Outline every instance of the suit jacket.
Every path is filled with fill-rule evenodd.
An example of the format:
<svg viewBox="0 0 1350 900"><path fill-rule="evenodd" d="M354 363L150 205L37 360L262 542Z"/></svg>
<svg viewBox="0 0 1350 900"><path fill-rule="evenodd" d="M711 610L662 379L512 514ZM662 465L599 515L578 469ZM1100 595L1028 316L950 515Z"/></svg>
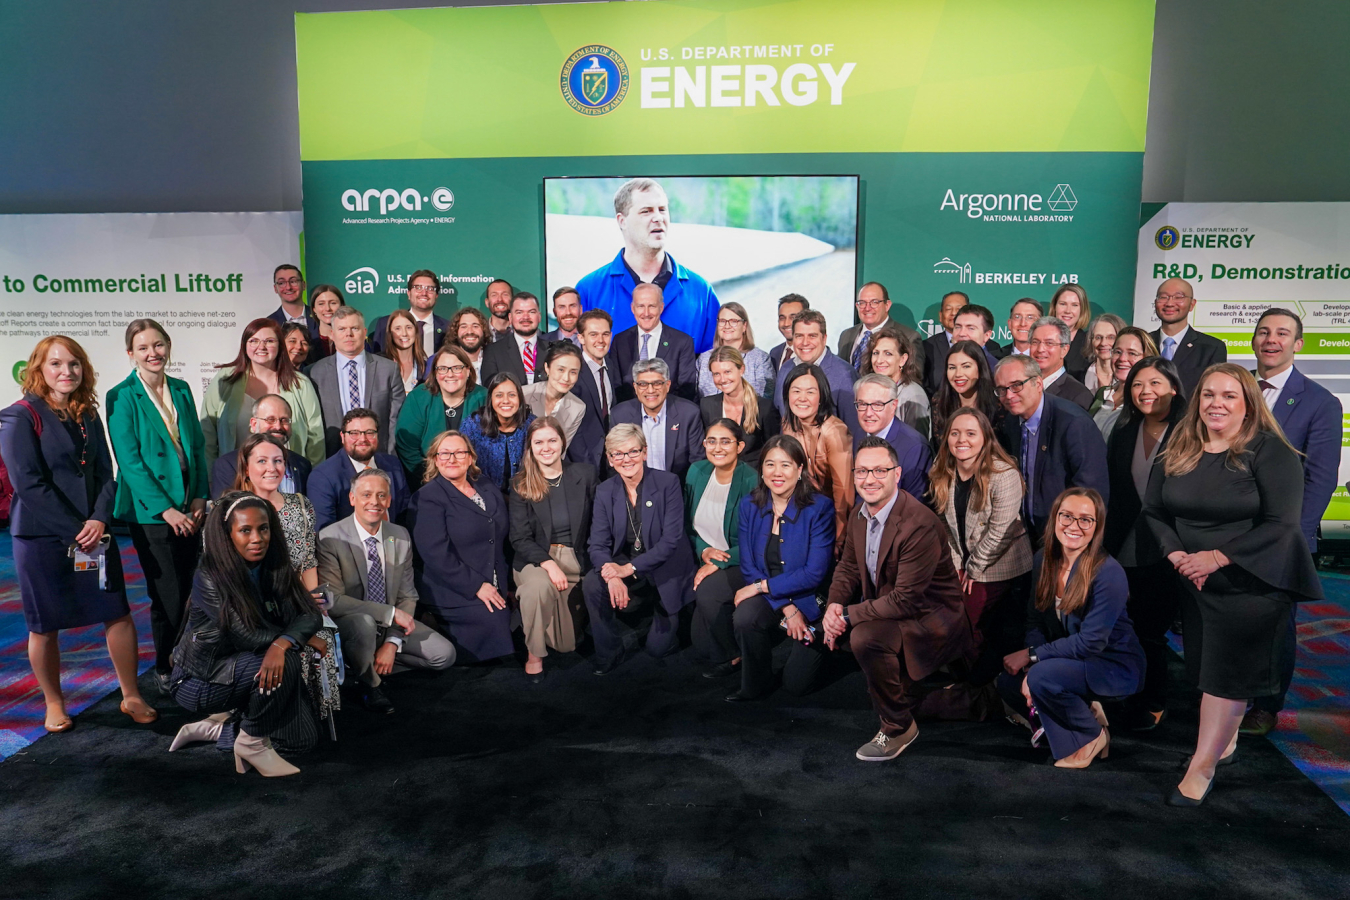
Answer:
<svg viewBox="0 0 1350 900"><path fill-rule="evenodd" d="M950 349L950 343L944 330L939 330L923 341L924 353L923 380L924 386L930 397L935 396L945 378L945 367L946 357Z"/></svg>
<svg viewBox="0 0 1350 900"><path fill-rule="evenodd" d="M1272 411L1290 443L1303 454L1304 486L1301 528L1311 550L1316 551L1318 526L1338 483L1342 435L1342 405L1334 395L1321 385L1309 379L1294 366Z"/></svg>
<svg viewBox="0 0 1350 900"><path fill-rule="evenodd" d="M1044 407L1037 434L1038 446L1033 469L1033 483L1028 485L1032 500L1032 520L1027 523L1032 541L1037 545L1041 543L1049 511L1055 500L1066 487L1078 486L1096 489L1110 508L1110 490L1104 441L1094 421L1076 405L1056 397L1043 395ZM1001 434L1004 446L1021 467L1021 418L1010 415L1004 418Z"/></svg>
<svg viewBox="0 0 1350 900"><path fill-rule="evenodd" d="M415 587L412 542L407 529L389 522L382 522L378 537L383 547L386 602L367 601L369 566L365 541L372 536L356 523L350 514L319 531L317 549L319 582L333 587L337 592L329 614L334 618L365 613L386 629L393 626L395 607L411 616L416 614L418 595Z"/></svg>
<svg viewBox="0 0 1350 900"><path fill-rule="evenodd" d="M819 598L827 590L830 568L834 558L835 536L835 511L833 501L823 494L815 493L808 508L798 508L794 499L790 500L779 525L783 571L778 575L769 577L765 555L773 524L772 503L760 507L748 496L740 502L740 544L742 548L740 566L747 584L767 578L769 591L765 598L773 609L780 610L790 603L797 607L808 621L817 621L823 612Z"/></svg>
<svg viewBox="0 0 1350 900"><path fill-rule="evenodd" d="M1032 550L1021 515L1024 488L1020 474L1014 467L994 471L989 481L988 496L983 507L968 506L965 516L966 546L969 553L963 564L954 488L949 491L946 507L942 512L953 564L959 570L963 569L972 580L984 583L1010 580L1028 572L1032 566Z"/></svg>
<svg viewBox="0 0 1350 900"><path fill-rule="evenodd" d="M1227 348L1224 342L1209 335L1201 333L1190 327L1185 334L1185 342L1175 348L1172 360L1178 371L1185 394L1188 399L1194 395L1201 376L1206 368L1214 364L1227 361ZM1160 328L1151 333L1161 355L1164 338Z"/></svg>
<svg viewBox="0 0 1350 900"><path fill-rule="evenodd" d="M1128 421L1119 418L1107 442L1106 458L1112 502L1108 505L1103 542L1104 549L1124 566L1141 567L1160 562L1163 557L1160 546L1142 515L1143 497L1136 488L1132 473L1133 456L1143 418L1133 414ZM1154 466L1160 465L1160 455L1175 432L1175 426L1184 416L1187 405L1175 399L1169 411L1169 425L1154 455Z"/></svg>
<svg viewBox="0 0 1350 900"><path fill-rule="evenodd" d="M732 475L723 516L722 533L728 545L729 560L713 562L715 566L722 569L740 565L739 526L741 500L751 492L759 482L758 472L742 461L738 461ZM715 471L713 464L706 459L693 463L685 479L684 498L687 531L693 541L696 561L702 565L702 555L710 546L697 532L693 523L695 514Z"/></svg>
<svg viewBox="0 0 1350 900"><path fill-rule="evenodd" d="M379 432L378 448L383 452L392 454L394 447L394 432L400 411L405 401L405 392L398 365L387 358L366 352L364 357L365 365L365 394L362 405L376 413ZM320 360L310 367L309 375L319 396L324 429L326 456L333 456L341 447L340 433L344 414L342 400L347 388L345 371L340 375L338 369L339 363L345 367L347 360L338 353Z"/></svg>
<svg viewBox="0 0 1350 900"><path fill-rule="evenodd" d="M699 397L697 384L698 380L697 358L693 339L687 334L663 323L658 347L649 348L649 354L665 361L669 367L672 393L692 402L697 402ZM609 353L610 367L616 370L624 399L634 398L632 364L640 359L640 336L638 327L634 326L614 336Z"/></svg>
<svg viewBox="0 0 1350 900"><path fill-rule="evenodd" d="M383 355L384 349L383 342L388 323L389 316L385 315L374 320L370 327L367 340L367 351ZM444 342L449 325L449 320L433 313L432 322L435 335L433 353L439 350Z"/></svg>
<svg viewBox="0 0 1350 900"><path fill-rule="evenodd" d="M354 465L346 450L341 450L313 469L308 481L308 496L315 510L317 530L322 530L332 523L351 517L354 511L349 499L351 484L357 473ZM372 460L375 466L391 476L391 506L388 513L391 522L400 520L410 501L410 491L398 456L377 452Z"/></svg>
<svg viewBox="0 0 1350 900"><path fill-rule="evenodd" d="M642 551L629 560L622 556L628 524L626 488L621 476L615 475L600 484L596 490L588 547L591 565L598 570L608 562L625 561L634 565L635 573L653 583L660 594L662 607L669 613L675 613L692 600L692 578L696 567L691 545L684 531L684 514L680 479L671 473L645 467L638 491L638 505L641 516Z"/></svg>
<svg viewBox="0 0 1350 900"><path fill-rule="evenodd" d="M1086 605L1060 619L1053 606L1044 611L1036 609L1034 589L1028 603L1027 644L1041 661L1056 658L1098 662L1084 668L1088 688L1092 693L1105 698L1123 698L1134 694L1142 687L1145 657L1126 610L1129 590L1124 570L1116 560L1108 557L1099 568L1091 586ZM1042 563L1041 554L1037 553L1035 563L1037 577Z"/></svg>
<svg viewBox="0 0 1350 900"><path fill-rule="evenodd" d="M682 481L693 462L704 459L706 454L703 446L704 432L699 407L688 401L668 394L665 409L666 424L665 443L665 471L673 473ZM633 424L642 427L643 407L638 399L623 401L613 409L611 426L624 423Z"/></svg>
<svg viewBox="0 0 1350 900"><path fill-rule="evenodd" d="M925 502L928 491L930 470L933 456L929 443L913 428L896 418L882 437L895 449L901 469L900 487L920 502ZM860 444L868 435L859 428L853 431L853 448L855 456Z"/></svg>
<svg viewBox="0 0 1350 900"><path fill-rule="evenodd" d="M571 342L579 348L581 347L579 340L576 336L564 336L560 329L554 329L543 334L541 340L545 345L556 342L566 340Z"/></svg>
<svg viewBox="0 0 1350 900"><path fill-rule="evenodd" d="M83 420L86 433L86 465L82 468L69 431L44 400L30 393L24 395L43 426L40 437L35 430L33 414L17 403L0 411L0 451L14 489L11 508L10 534L20 537L57 537L66 542L72 541L90 519L111 525L116 487L111 456L102 422L92 410ZM93 504L89 502L87 479L93 479Z"/></svg>
<svg viewBox="0 0 1350 900"><path fill-rule="evenodd" d="M552 529L551 498L537 502L527 500L517 492L514 483L508 495L510 544L514 552L513 565L518 572L528 564L539 565L550 559L549 549L554 540ZM597 485L596 469L584 463L564 463L559 489L566 505L572 545L583 574L590 568L587 550L592 510L592 501Z"/></svg>
<svg viewBox="0 0 1350 900"><path fill-rule="evenodd" d="M238 452L234 451L219 457L212 466L210 480L210 498L217 499L230 490L237 476L238 470ZM284 464L294 483L295 493L306 494L309 477L313 467L309 460L299 454L287 449L284 453Z"/></svg>
<svg viewBox="0 0 1350 900"><path fill-rule="evenodd" d="M487 508L481 509L448 480L438 475L415 492L409 508L410 530L420 563L416 581L418 596L424 604L445 608L470 607L481 609L482 601L475 595L482 585L496 583L503 595L507 589L509 573L504 554L508 530L507 504L500 491L487 479L480 479L474 486Z"/></svg>
<svg viewBox="0 0 1350 900"><path fill-rule="evenodd" d="M875 583L866 565L866 520L860 513L861 505L849 516L844 547L829 589L829 603L845 605L852 626L873 621L895 621L901 629L905 665L911 680L920 680L954 659L967 656L974 646L959 579L936 514L905 492L900 492L882 529Z"/></svg>
<svg viewBox="0 0 1350 900"><path fill-rule="evenodd" d="M1045 393L1055 396L1075 404L1087 412L1093 404L1095 397L1092 391L1088 389L1066 369L1064 374L1057 378L1049 387L1045 388Z"/></svg>
<svg viewBox="0 0 1350 900"><path fill-rule="evenodd" d="M602 411L599 390L595 377L592 373L588 363L583 359L577 382L572 388L572 392L581 398L586 405L589 413L601 427L601 438L608 430L610 423ZM616 402L621 402L619 393L620 383L612 355L607 357L604 374L608 378L611 399L610 414Z"/></svg>
<svg viewBox="0 0 1350 900"><path fill-rule="evenodd" d="M1092 364L1090 360L1083 355L1088 338L1088 329L1084 328L1079 330L1071 340L1064 364L1066 371L1081 383L1085 377L1088 369Z"/></svg>
<svg viewBox="0 0 1350 900"><path fill-rule="evenodd" d="M566 443L569 447L573 444L587 411L584 401L571 393L562 396L556 405L552 414L564 428ZM523 393L526 403L536 418L544 416L546 412L546 400L547 382L541 382L524 386Z"/></svg>
<svg viewBox="0 0 1350 900"><path fill-rule="evenodd" d="M764 443L771 437L779 433L781 428L781 420L776 409L767 397L759 397L757 405L758 412L755 431L746 434L745 447L740 459L749 466L757 468ZM708 428L723 416L722 394L719 393L701 398L699 402L700 412L705 434Z"/></svg>
<svg viewBox="0 0 1350 900"><path fill-rule="evenodd" d="M182 511L196 499L208 499L209 493L203 434L191 389L185 381L167 377L170 401L176 411L180 441L188 464L185 484L178 453L154 398L150 395L135 370L107 393L108 432L118 464L118 476L113 513L118 520L146 524L163 524L162 513L171 508Z"/></svg>
<svg viewBox="0 0 1350 900"><path fill-rule="evenodd" d="M914 362L920 372L924 372L926 359L924 344L917 331L893 319L886 323L882 323L878 328L884 328L888 326L904 334L915 348L915 357ZM853 348L856 339L863 327L861 323L856 323L842 332L837 345L837 355L851 365ZM778 360L774 360L776 370L781 360L781 350Z"/></svg>
<svg viewBox="0 0 1350 900"><path fill-rule="evenodd" d="M534 382L546 380L543 363L543 350L547 347L547 343L540 334L536 333L534 346L536 361L533 379L527 379L520 345L511 335L509 339L496 340L484 346L483 351L480 383L485 387L498 372L505 372L514 376L521 386Z"/></svg>

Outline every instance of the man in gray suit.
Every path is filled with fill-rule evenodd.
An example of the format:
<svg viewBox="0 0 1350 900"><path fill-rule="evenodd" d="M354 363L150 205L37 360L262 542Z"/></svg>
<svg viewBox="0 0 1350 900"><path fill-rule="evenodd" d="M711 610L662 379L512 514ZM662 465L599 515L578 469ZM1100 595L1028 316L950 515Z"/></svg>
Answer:
<svg viewBox="0 0 1350 900"><path fill-rule="evenodd" d="M398 366L392 360L366 352L367 331L363 314L354 308L342 305L334 314L331 325L336 353L313 364L307 371L319 397L325 433L326 455L331 456L341 448L341 424L346 413L354 408L368 408L376 413L379 432L379 450L385 453L393 453L393 435L398 415L406 397Z"/></svg>
<svg viewBox="0 0 1350 900"><path fill-rule="evenodd" d="M391 501L390 475L379 469L365 469L353 479L349 498L355 512L325 528L318 535L318 580L335 591L328 613L338 625L345 662L355 673L363 689L362 703L373 712L393 713L394 707L382 687L383 676L413 668L441 670L455 663L455 648L448 639L413 618L419 600L414 584L412 544L407 530L386 520Z"/></svg>
<svg viewBox="0 0 1350 900"><path fill-rule="evenodd" d="M838 356L849 363L856 372L863 372L865 358L870 353L872 337L875 331L887 327L904 334L914 349L914 363L922 373L924 365L924 348L922 340L916 331L889 317L892 302L885 286L878 282L868 282L860 288L855 304L859 321L841 334L838 345Z"/></svg>

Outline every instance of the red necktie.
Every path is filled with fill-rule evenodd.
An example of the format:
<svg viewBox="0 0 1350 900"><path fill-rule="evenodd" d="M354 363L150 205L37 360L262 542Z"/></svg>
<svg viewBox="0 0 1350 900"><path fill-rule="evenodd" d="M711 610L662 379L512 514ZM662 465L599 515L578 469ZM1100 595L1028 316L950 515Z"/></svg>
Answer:
<svg viewBox="0 0 1350 900"><path fill-rule="evenodd" d="M532 341L526 341L524 345L522 356L524 367L526 373L527 381L532 380L534 375L536 358Z"/></svg>

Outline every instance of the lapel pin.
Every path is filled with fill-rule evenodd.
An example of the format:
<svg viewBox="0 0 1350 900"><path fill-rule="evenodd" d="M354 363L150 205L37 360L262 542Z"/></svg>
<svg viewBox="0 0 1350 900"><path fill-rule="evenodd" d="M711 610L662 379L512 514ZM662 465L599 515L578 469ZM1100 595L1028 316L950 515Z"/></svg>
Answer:
<svg viewBox="0 0 1350 900"><path fill-rule="evenodd" d="M645 503L646 506L650 508L653 504L652 501L648 500Z"/></svg>
<svg viewBox="0 0 1350 900"><path fill-rule="evenodd" d="M1287 404L1291 406L1295 404L1295 400L1292 398L1287 399Z"/></svg>
<svg viewBox="0 0 1350 900"><path fill-rule="evenodd" d="M676 423L671 426L671 430L674 431L678 431L679 427L679 423Z"/></svg>

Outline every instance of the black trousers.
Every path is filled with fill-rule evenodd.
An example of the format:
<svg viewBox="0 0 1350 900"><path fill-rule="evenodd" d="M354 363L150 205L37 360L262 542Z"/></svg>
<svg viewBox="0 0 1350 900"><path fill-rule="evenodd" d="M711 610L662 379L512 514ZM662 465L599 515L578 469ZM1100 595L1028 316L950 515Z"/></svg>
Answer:
<svg viewBox="0 0 1350 900"><path fill-rule="evenodd" d="M319 737L318 724L301 678L301 664L299 654L293 651L286 652L281 683L268 695L258 689L255 678L265 656L264 652L242 652L236 655L233 681L227 685L181 675L181 670L176 670L170 692L175 702L190 712L202 714L242 711L241 730L253 737L285 736L285 741L278 748L294 752L312 749Z"/></svg>
<svg viewBox="0 0 1350 900"><path fill-rule="evenodd" d="M715 664L727 662L738 656L740 652L733 626L734 596L747 583L738 565L716 570L707 576L695 590L695 616L693 626L693 641L696 648Z"/></svg>
<svg viewBox="0 0 1350 900"><path fill-rule="evenodd" d="M167 524L133 524L128 527L145 577L147 593L150 599L151 632L156 653L156 671L167 674L171 668L170 655L176 643L190 594L200 548L200 533L185 537L176 534Z"/></svg>
<svg viewBox="0 0 1350 900"><path fill-rule="evenodd" d="M779 623L783 621L783 614L772 607L764 595L755 595L734 608L733 627L742 661L741 693L748 696L763 696L773 690L772 651L777 642L788 638ZM819 677L827 651L823 643L823 633L818 620L814 624L818 632L810 646L794 641L782 675L783 688L790 693L800 695L810 691Z"/></svg>
<svg viewBox="0 0 1350 900"><path fill-rule="evenodd" d="M1298 604L1290 604L1288 625L1284 631L1278 651L1279 656L1277 664L1279 668L1280 686L1280 693L1257 698L1253 702L1253 708L1277 715L1284 707L1286 698L1296 666L1297 643L1296 622Z"/></svg>
<svg viewBox="0 0 1350 900"><path fill-rule="evenodd" d="M1166 707L1167 691L1167 669L1170 651L1166 635L1178 615L1183 588L1172 564L1165 559L1149 566L1125 568L1130 593L1127 610L1145 654L1146 669L1143 689L1131 699L1131 703L1153 712L1161 711Z"/></svg>
<svg viewBox="0 0 1350 900"><path fill-rule="evenodd" d="M636 618L645 606L651 605L652 617L645 648L650 655L659 658L678 650L678 614L668 613L662 606L660 593L652 582L642 576L633 576L625 580L629 593L629 601L625 610L616 610L610 600L608 586L601 576L599 569L592 569L582 579L584 600L589 614L597 664L607 664L620 658L623 653L623 639L619 627L619 617Z"/></svg>

